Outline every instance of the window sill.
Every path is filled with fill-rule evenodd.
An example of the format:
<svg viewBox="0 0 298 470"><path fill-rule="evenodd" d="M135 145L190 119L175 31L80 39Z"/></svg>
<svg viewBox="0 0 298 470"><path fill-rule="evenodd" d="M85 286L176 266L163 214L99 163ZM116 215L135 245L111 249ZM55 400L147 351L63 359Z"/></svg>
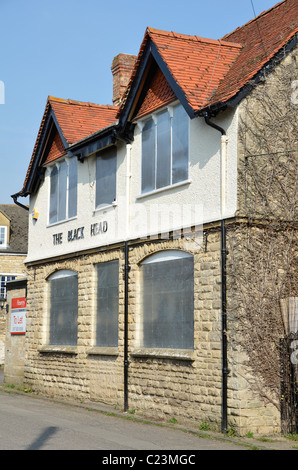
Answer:
<svg viewBox="0 0 298 470"><path fill-rule="evenodd" d="M194 361L195 359L193 350L185 350L161 348L143 348L141 349L135 350L130 354L134 357L145 358L169 359L179 360L184 361Z"/></svg>
<svg viewBox="0 0 298 470"><path fill-rule="evenodd" d="M77 346L67 346L51 345L44 345L46 346L42 346L39 350L40 353L46 353L73 354L77 354Z"/></svg>
<svg viewBox="0 0 298 470"><path fill-rule="evenodd" d="M118 348L119 347L101 347L95 346L91 348L87 351L88 356L89 355L93 355L110 356L118 356L119 353Z"/></svg>
<svg viewBox="0 0 298 470"><path fill-rule="evenodd" d="M107 210L112 208L116 208L117 206L117 202L112 202L114 203L109 204L99 207L95 208L93 212L93 214L100 213L98 212L103 212Z"/></svg>
<svg viewBox="0 0 298 470"><path fill-rule="evenodd" d="M139 195L136 199L142 199L148 196L155 195L165 191L168 191L172 189L178 188L185 185L189 185L191 182L192 181L188 179L175 184L170 185L157 189L146 192Z"/></svg>

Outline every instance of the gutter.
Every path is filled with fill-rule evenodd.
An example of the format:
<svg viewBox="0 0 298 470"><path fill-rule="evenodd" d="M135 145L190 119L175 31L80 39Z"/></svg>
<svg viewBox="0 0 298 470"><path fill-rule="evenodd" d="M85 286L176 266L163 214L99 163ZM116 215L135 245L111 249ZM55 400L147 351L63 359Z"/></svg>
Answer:
<svg viewBox="0 0 298 470"><path fill-rule="evenodd" d="M29 211L29 207L18 202L17 199L19 194L15 194L10 197L12 197L15 204L28 211Z"/></svg>
<svg viewBox="0 0 298 470"><path fill-rule="evenodd" d="M225 130L211 121L210 121L208 113L204 113L204 117L206 124L220 132L221 132L221 152L222 156L221 175L221 237L221 291L222 333L222 432L227 434L227 380L229 372L228 368L227 349L227 318L226 307L227 301L226 290L227 292L226 283L226 257L227 253L226 246L226 234L224 214L225 206L225 188L226 190L225 182L226 160L226 147L227 139Z"/></svg>

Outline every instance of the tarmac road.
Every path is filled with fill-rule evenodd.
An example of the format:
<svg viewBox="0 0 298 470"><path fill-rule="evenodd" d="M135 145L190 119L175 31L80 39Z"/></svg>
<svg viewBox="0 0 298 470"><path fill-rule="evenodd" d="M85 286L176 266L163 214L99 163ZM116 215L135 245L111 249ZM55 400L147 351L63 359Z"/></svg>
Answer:
<svg viewBox="0 0 298 470"><path fill-rule="evenodd" d="M99 463L115 464L120 462L105 462L101 460L107 456L117 458L122 455L135 456L136 462L121 462L130 466L160 464L170 463L167 461L155 460L164 454L173 459L171 463L184 463L176 460L185 454L187 458L195 459L189 463L199 464L202 455L199 451L232 450L298 450L297 442L292 442L282 437L277 437L267 441L255 439L225 437L221 433L199 432L197 426L186 428L172 427L151 421L146 421L139 417L129 415L123 412L116 412L114 408L100 403L79 404L75 403L65 403L48 399L7 388L3 383L3 369L0 369L0 450L93 450L102 451L99 455ZM147 462L147 455L151 460Z"/></svg>
<svg viewBox="0 0 298 470"><path fill-rule="evenodd" d="M0 450L81 450L126 451L148 450L156 453L163 450L178 451L191 451L191 455L200 450L246 450L246 448L229 442L200 438L193 434L165 427L133 421L119 417L109 416L105 414L74 406L69 406L23 394L9 393L0 388Z"/></svg>

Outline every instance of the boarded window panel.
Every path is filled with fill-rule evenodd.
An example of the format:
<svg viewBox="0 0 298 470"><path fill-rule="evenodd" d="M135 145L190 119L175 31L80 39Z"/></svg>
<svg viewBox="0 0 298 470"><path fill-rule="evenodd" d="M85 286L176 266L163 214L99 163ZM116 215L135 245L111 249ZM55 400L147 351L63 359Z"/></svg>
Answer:
<svg viewBox="0 0 298 470"><path fill-rule="evenodd" d="M78 279L76 273L72 273L65 276L53 277L50 281L50 345L77 345L77 327L78 305Z"/></svg>
<svg viewBox="0 0 298 470"><path fill-rule="evenodd" d="M142 264L142 288L143 326L143 347L154 348L193 349L193 311L194 293L193 270L193 256L186 256L181 258L152 262Z"/></svg>
<svg viewBox="0 0 298 470"><path fill-rule="evenodd" d="M76 158L72 158L69 162L69 181L68 202L68 216L69 218L74 217L77 215L77 160Z"/></svg>
<svg viewBox="0 0 298 470"><path fill-rule="evenodd" d="M142 192L146 192L151 191L155 189L155 124L151 118L143 127L142 136Z"/></svg>
<svg viewBox="0 0 298 470"><path fill-rule="evenodd" d="M52 169L50 177L50 207L49 222L51 223L55 223L58 219L58 213L57 209L58 205L58 170L56 166Z"/></svg>
<svg viewBox="0 0 298 470"><path fill-rule="evenodd" d="M119 282L119 262L117 260L105 263L101 263L97 265L97 316L96 339L96 345L103 347L114 347L118 346L118 328Z"/></svg>
<svg viewBox="0 0 298 470"><path fill-rule="evenodd" d="M116 149L108 151L101 155L97 156L96 163L96 208L103 206L112 204L116 199L116 179L117 157Z"/></svg>
<svg viewBox="0 0 298 470"><path fill-rule="evenodd" d="M172 184L177 183L186 180L188 177L189 146L189 118L183 107L180 105L174 108L172 124L172 144L173 148L172 153Z"/></svg>
<svg viewBox="0 0 298 470"><path fill-rule="evenodd" d="M167 110L158 116L157 123L157 160L156 183L156 189L161 188L167 186L171 184L171 119L169 114Z"/></svg>

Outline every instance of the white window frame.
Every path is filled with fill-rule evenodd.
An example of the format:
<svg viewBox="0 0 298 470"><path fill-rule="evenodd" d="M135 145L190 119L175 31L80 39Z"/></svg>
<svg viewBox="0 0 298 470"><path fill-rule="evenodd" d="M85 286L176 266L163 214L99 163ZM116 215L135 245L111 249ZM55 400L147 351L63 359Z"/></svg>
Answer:
<svg viewBox="0 0 298 470"><path fill-rule="evenodd" d="M172 172L173 160L173 124L172 126L173 119L174 109L182 106L179 102L175 102L156 111L139 120L137 123L137 125L140 131L140 136L141 140L140 144L141 148L141 179L140 195L137 197L140 198L161 192L170 189L178 187L191 182L189 178L190 168L190 120L188 116L188 120L187 154L187 177L183 180L173 183L173 176ZM170 132L171 134L170 167L170 184L168 185L157 188L156 186L157 164L157 125L158 115L162 114L166 109L169 114L171 122L171 128ZM143 171L143 153L142 136L143 128L148 121L153 120L155 127L155 176L154 174L155 182L155 188L150 190L145 191L142 189L143 185L142 177Z"/></svg>
<svg viewBox="0 0 298 470"><path fill-rule="evenodd" d="M8 227L6 226L0 226L0 232L3 228L4 230L4 241L5 242L1 243L1 238L0 241L0 249L4 249L8 247Z"/></svg>
<svg viewBox="0 0 298 470"><path fill-rule="evenodd" d="M11 273L0 273L0 299L3 300L7 298L7 293L6 282L8 282L12 280L15 280L19 274ZM5 284L3 293L4 293L4 296L1 295L1 289L3 289L1 286L2 280L3 277L4 279ZM9 278L11 279L8 279Z"/></svg>
<svg viewBox="0 0 298 470"><path fill-rule="evenodd" d="M48 202L49 200L48 208L49 206L48 213L48 225L50 226L62 223L63 222L77 218L77 211L78 195L76 189L76 200L75 215L69 217L69 198L70 186L69 179L70 159L66 157L54 163L54 165L49 166L49 193ZM67 165L66 186L65 191L66 191L65 198L65 218L58 219L58 209L59 187L59 166L65 161ZM50 218L51 204L51 178L52 172L56 167L58 171L58 176L57 203L56 201L57 207L56 206L57 215L57 220L52 222L51 222ZM78 167L77 165L76 182L76 187L78 187Z"/></svg>

